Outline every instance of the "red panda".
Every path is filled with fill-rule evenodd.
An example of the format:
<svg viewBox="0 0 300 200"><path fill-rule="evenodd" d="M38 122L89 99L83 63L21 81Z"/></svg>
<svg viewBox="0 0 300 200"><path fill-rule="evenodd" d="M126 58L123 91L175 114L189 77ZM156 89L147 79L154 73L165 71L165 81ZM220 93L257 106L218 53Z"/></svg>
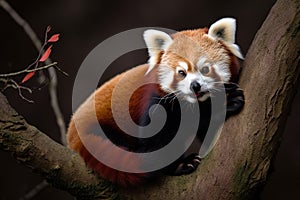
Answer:
<svg viewBox="0 0 300 200"><path fill-rule="evenodd" d="M157 30L148 30L144 32L144 39L147 46L150 58L148 64L137 66L114 77L98 88L75 112L70 122L67 135L68 147L78 152L87 164L91 168L101 177L119 185L126 186L136 185L142 182L147 177L151 176L151 172L143 172L144 159L134 156L131 152L141 153L154 151L169 143L176 134L181 115L177 98L189 105L199 104L201 112L201 120L205 124L199 123L198 133L194 143L201 143L211 117L209 109L212 91L218 91L218 88L225 85L227 104L227 117L240 111L244 104L244 95L236 83L239 72L239 62L237 58L243 59L240 49L235 43L235 32L236 26L235 19L229 18L224 18L212 24L209 28L182 31L171 35ZM146 126L151 122L150 111L152 106L160 103L166 111L167 117L165 124L158 134L146 139L138 129L131 128L129 133L117 125L131 126L129 120L140 126ZM196 169L201 160L196 151L183 154L175 161L161 170L169 174L178 175L191 173ZM116 167L109 166L101 162L96 158L95 154L100 154L111 161L111 165ZM93 131L99 123L107 138L103 138ZM112 147L110 141L124 151L122 154ZM131 172L119 170L121 166L126 166ZM124 107L128 108L131 120L124 111ZM87 146L93 148L94 152L90 152ZM157 161L146 161L149 163Z"/></svg>

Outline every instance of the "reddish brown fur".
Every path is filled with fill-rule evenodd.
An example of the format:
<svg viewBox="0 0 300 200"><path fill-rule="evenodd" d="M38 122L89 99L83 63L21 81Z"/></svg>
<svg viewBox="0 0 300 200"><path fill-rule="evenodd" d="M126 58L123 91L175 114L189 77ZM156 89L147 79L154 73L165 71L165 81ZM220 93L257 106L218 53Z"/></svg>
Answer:
<svg viewBox="0 0 300 200"><path fill-rule="evenodd" d="M237 46L227 41L217 38L213 35L208 35L208 28L203 28L201 29L183 31L175 33L171 37L173 41L164 51L160 51L159 55L151 60L162 66L168 66L159 68L159 72L160 80L167 80L162 85L164 90L167 92L171 92L176 90L177 83L182 80L183 80L181 76L177 74L177 69L181 62L187 63L187 73L194 73L200 70L202 66L198 64L202 57L205 62L205 64L211 66L211 72L203 76L212 78L212 80L223 82L236 82L239 71L239 63L236 54L242 58ZM174 74L172 82L165 78L164 73L165 75L169 68L173 68ZM234 54L230 51L234 51Z"/></svg>
<svg viewBox="0 0 300 200"><path fill-rule="evenodd" d="M121 172L117 170L111 168L105 165L100 162L87 150L85 146L89 145L89 148L97 149L100 152L93 152L96 153L103 153L110 157L116 162L115 164L117 165L126 163L126 165L131 165L133 169L138 166L140 161L135 158L128 155L119 155L113 152L111 147L108 142L104 140L100 137L95 135L87 134L84 136L79 137L76 130L73 120L70 125L69 130L68 139L70 148L78 152L83 158L87 165L103 178L104 178L112 182L117 183L123 186L128 186L135 185L142 182L142 181L146 176L146 174L138 173L135 174L131 173ZM84 141L84 144L81 142Z"/></svg>
<svg viewBox="0 0 300 200"><path fill-rule="evenodd" d="M239 73L239 62L236 56L233 55L228 48L222 41L218 40L213 40L206 35L208 32L208 28L201 28L203 29L190 30L182 31L177 33L172 36L172 38L177 40L170 47L171 51L166 53L169 53L163 57L162 61L167 61L168 65L173 67L178 66L178 61L185 61L188 65L188 69L191 73L195 71L195 64L198 60L200 55L207 55L208 59L214 61L223 59L229 56L228 63L230 69L231 75L230 81L237 82L237 77ZM190 48L185 48L188 46Z"/></svg>
<svg viewBox="0 0 300 200"><path fill-rule="evenodd" d="M115 166L119 166L126 165L134 171L138 171L142 161L135 157L129 154L117 155L107 141L98 136L90 134L88 129L98 122L104 127L109 126L114 133L117 134L125 135L117 126L112 113L111 107L112 93L119 81L121 86L125 90L118 90L116 94L120 104L115 106L117 106L116 110L119 110L118 106L129 106L118 97L122 97L130 95L125 92L131 87L135 87L137 83L145 83L145 73L148 67L147 65L141 65L126 72L114 78L102 86L93 94L95 97L95 109L97 116L97 122L90 118L90 112L92 112L92 103L90 98L80 107L74 115L70 123L68 131L68 143L70 148L78 152L84 159L88 166L96 172L102 177L112 182L117 183L123 186L128 186L135 185L142 182L142 181L147 175L143 173L128 173L119 171L109 167L99 161L87 150L87 146L92 149L94 154L101 154L110 159ZM140 87L133 95L130 100L129 109L133 119L136 123L143 113L144 107L149 100L151 93L156 89L158 93L162 93L156 84L151 84ZM127 116L122 116L124 113L117 113L118 117L126 123ZM146 77L153 82L155 71L155 70ZM131 143L130 138L126 142Z"/></svg>
<svg viewBox="0 0 300 200"><path fill-rule="evenodd" d="M230 52L229 51L230 61L230 69L231 75L230 82L235 82L235 84L238 80L238 76L240 71L240 65L238 60L236 56L235 56Z"/></svg>
<svg viewBox="0 0 300 200"><path fill-rule="evenodd" d="M114 134L124 137L126 143L132 143L128 146L132 146L135 144L126 135L117 125L114 117L112 113L112 93L116 88L116 95L117 103L114 104L117 116L121 121L122 124L126 124L128 120L128 116L121 112L122 109L129 106L129 111L133 120L138 123L145 110L145 106L151 97L153 91L162 96L166 95L160 88L158 84L144 85L131 95L128 91L140 84L144 84L148 81L157 82L157 66L146 76L145 75L149 65L141 65L119 75L115 77L103 85L92 94L77 110L71 120L68 131L68 143L70 148L78 152L84 159L88 166L97 172L101 177L124 186L135 185L140 183L148 175L144 173L132 173L122 172L111 168L100 162L87 150L86 146L95 150L93 153L98 154L102 154L109 159L117 166L129 166L134 170L138 171L143 161L126 153L121 155L117 154L111 147L108 142L99 136L93 135L90 128L99 123L104 127L108 127L111 132L105 134ZM205 54L211 60L227 59L232 75L230 80L235 80L239 70L237 58L231 53L222 42L213 41L206 36L208 29L204 28L193 31L184 31L177 33L172 36L177 42L171 45L170 51L166 52L161 51L156 61L158 65L161 61L167 63L171 66L177 66L179 60L188 63L189 70L193 70L200 55ZM128 105L124 98L132 95ZM93 108L95 108L97 119L92 118L93 113ZM95 97L95 103L92 102L92 97Z"/></svg>

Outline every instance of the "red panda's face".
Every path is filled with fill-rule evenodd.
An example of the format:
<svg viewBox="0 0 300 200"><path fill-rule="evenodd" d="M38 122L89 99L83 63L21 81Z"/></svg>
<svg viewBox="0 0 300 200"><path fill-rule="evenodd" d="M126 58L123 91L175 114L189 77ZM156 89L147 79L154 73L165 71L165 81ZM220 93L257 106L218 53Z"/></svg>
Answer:
<svg viewBox="0 0 300 200"><path fill-rule="evenodd" d="M149 64L149 72L152 68L157 67L158 76L158 80L161 87L165 92L176 94L178 98L182 98L190 103L194 103L198 101L204 101L210 96L210 92L218 90L222 83L229 82L238 71L238 65L236 61L236 56L242 58L241 54L238 47L234 42L234 38L235 24L233 19L225 18L212 25L210 29L200 29L196 30L179 32L171 36L159 31L152 30L146 31L144 37L149 50L150 57Z"/></svg>
<svg viewBox="0 0 300 200"><path fill-rule="evenodd" d="M194 103L198 100L201 101L205 101L209 96L209 91L216 90L221 82L228 82L231 77L230 65L231 61L228 50L220 43L207 36L204 30L196 30L197 34L197 38L193 38L183 32L179 32L173 36L173 42L166 51L162 54L158 69L159 82L163 90L170 93L176 93L178 97L180 97L189 102ZM192 31L187 32L192 34Z"/></svg>

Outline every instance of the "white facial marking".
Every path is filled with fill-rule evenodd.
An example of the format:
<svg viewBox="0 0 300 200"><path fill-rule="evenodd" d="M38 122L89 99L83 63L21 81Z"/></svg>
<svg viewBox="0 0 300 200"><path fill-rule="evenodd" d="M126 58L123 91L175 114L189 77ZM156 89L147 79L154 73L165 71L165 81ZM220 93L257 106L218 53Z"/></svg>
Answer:
<svg viewBox="0 0 300 200"><path fill-rule="evenodd" d="M179 74L181 74L178 72L183 71L184 71L185 75L186 74L186 70L181 67L177 66L179 67L176 67L176 73ZM185 78L184 75L183 78Z"/></svg>
<svg viewBox="0 0 300 200"><path fill-rule="evenodd" d="M187 72L188 70L188 64L185 62L181 61L177 63L180 65L178 66L180 66L186 70Z"/></svg>
<svg viewBox="0 0 300 200"><path fill-rule="evenodd" d="M221 80L222 81L226 82L229 81L229 80L231 76L231 75L228 64L224 63L219 62L221 63L216 63L214 66L215 72L220 76Z"/></svg>
<svg viewBox="0 0 300 200"><path fill-rule="evenodd" d="M189 96L186 96L185 98L188 102L192 103L196 103L197 102L197 98Z"/></svg>
<svg viewBox="0 0 300 200"><path fill-rule="evenodd" d="M197 63L197 67L201 70L201 68L205 66L210 67L214 66L212 67L214 68L216 73L220 76L222 82L223 81L229 81L229 80L231 76L228 64L225 62L221 62L221 61L214 64L209 63L206 57L205 56L201 56L198 61ZM212 79L211 81L213 81Z"/></svg>
<svg viewBox="0 0 300 200"><path fill-rule="evenodd" d="M201 69L204 67L209 67L211 71L213 67L216 74L217 73L220 78L221 78L221 81L228 81L230 78L230 72L229 67L227 63L221 61L213 64L209 60L205 55L202 55L198 60L195 66L199 69L195 72L191 73L187 70L189 65L185 62L178 62L179 66L176 68L177 72L181 69L186 69L187 74L184 79L178 82L176 90L179 90L183 96L185 100L191 103L197 103L195 102L200 101L202 102L208 99L210 95L209 91L215 87L215 82L220 80L215 80L215 78L205 74L201 73ZM195 81L200 84L201 88L201 94L197 97L194 93L191 88L191 83Z"/></svg>
<svg viewBox="0 0 300 200"><path fill-rule="evenodd" d="M174 71L170 68L167 66L160 66L159 69L159 81L162 89L167 92L173 92L171 88L171 84L173 83L174 75Z"/></svg>
<svg viewBox="0 0 300 200"><path fill-rule="evenodd" d="M225 82L229 80L231 75L230 74L228 63L224 61L220 61L216 63L211 63L206 56L200 56L196 64L197 71L192 73L188 71L188 63L183 61L179 61L177 67L173 68L167 65L161 65L159 68L159 79L160 85L163 90L168 93L179 92L180 96L184 98L187 102L191 103L195 103L199 101L202 102L208 99L210 95L209 91L215 87L216 82L221 81ZM206 66L210 68L210 70L214 69L214 71L222 80L217 80L209 74L205 75L201 73L201 69ZM191 83L196 81L200 84L201 88L201 94L197 97L194 93L191 88ZM174 84L174 76L177 76L178 70L183 70L187 73L181 80Z"/></svg>
<svg viewBox="0 0 300 200"><path fill-rule="evenodd" d="M201 56L198 61L196 65L197 65L198 68L200 68L204 66L205 65L207 65L207 58L205 56Z"/></svg>
<svg viewBox="0 0 300 200"><path fill-rule="evenodd" d="M194 73L188 73L186 77L184 78L186 79L184 79L178 83L178 90L179 88L181 92L185 94L191 94L193 93L190 89L191 82L197 80L197 75Z"/></svg>
<svg viewBox="0 0 300 200"><path fill-rule="evenodd" d="M200 73L196 72L197 73L187 73L187 75L183 80L178 82L177 87L178 91L179 89L182 95L183 94L186 101L190 102L191 103L196 103L197 101L197 99L195 95L194 97L194 93L190 88L190 86L193 81L195 81L199 82L200 85L205 85L201 76Z"/></svg>

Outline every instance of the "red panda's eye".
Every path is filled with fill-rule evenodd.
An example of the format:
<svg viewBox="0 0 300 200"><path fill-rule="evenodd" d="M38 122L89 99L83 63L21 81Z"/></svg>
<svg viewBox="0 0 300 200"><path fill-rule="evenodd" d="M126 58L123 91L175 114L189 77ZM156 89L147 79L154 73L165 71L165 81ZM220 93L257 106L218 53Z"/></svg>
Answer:
<svg viewBox="0 0 300 200"><path fill-rule="evenodd" d="M184 78L184 76L185 78L187 74L186 73L184 70L179 70L178 73L179 76Z"/></svg>
<svg viewBox="0 0 300 200"><path fill-rule="evenodd" d="M202 67L200 71L203 75L208 74L210 71L209 67L205 66L206 67Z"/></svg>

